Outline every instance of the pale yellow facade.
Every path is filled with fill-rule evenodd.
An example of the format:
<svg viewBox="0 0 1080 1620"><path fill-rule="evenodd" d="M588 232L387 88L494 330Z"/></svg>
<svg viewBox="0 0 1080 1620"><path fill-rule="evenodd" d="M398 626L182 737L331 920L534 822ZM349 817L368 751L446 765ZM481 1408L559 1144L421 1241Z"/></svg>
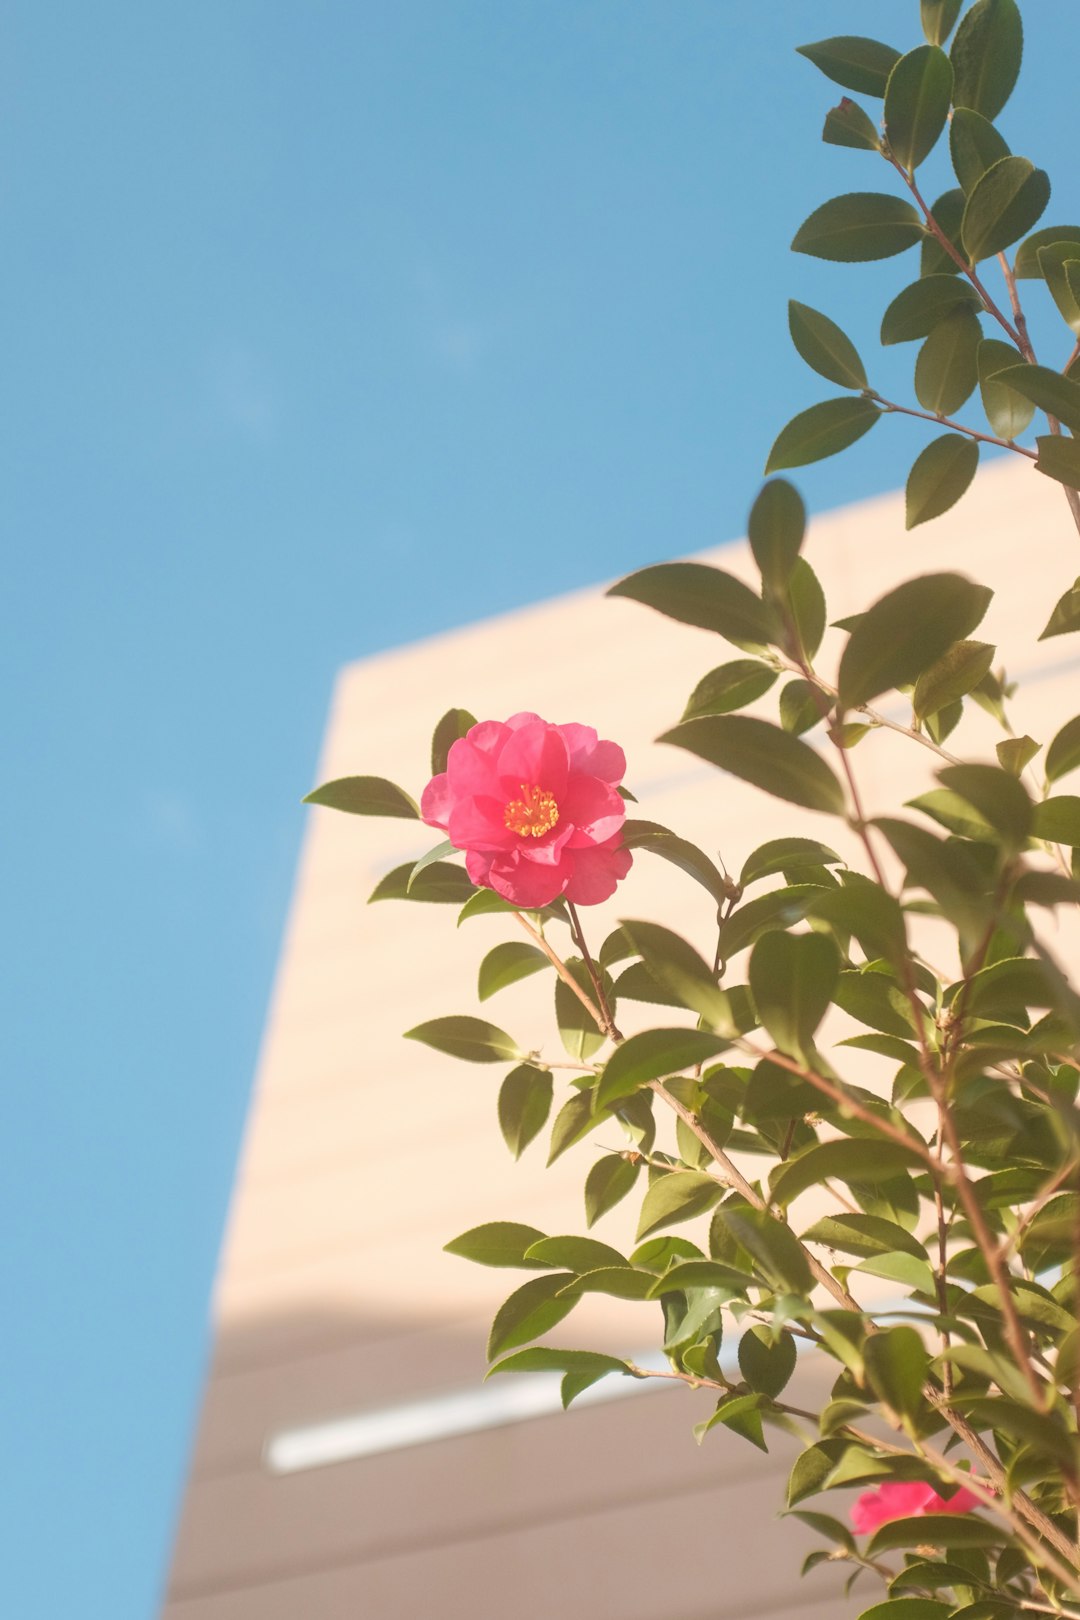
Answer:
<svg viewBox="0 0 1080 1620"><path fill-rule="evenodd" d="M511 925L485 917L456 930L454 907L365 903L382 873L439 840L415 822L361 820L318 809L311 813L217 1281L215 1348L165 1606L165 1620L482 1620L593 1616L594 1620L847 1619L876 1598L869 1584L846 1602L829 1571L798 1580L800 1558L816 1541L792 1521L778 1522L787 1458L781 1446L766 1458L723 1430L693 1444L703 1399L677 1387L281 1474L268 1466L267 1449L281 1434L479 1386L489 1319L520 1274L477 1267L442 1253L444 1241L485 1220L515 1218L552 1233L584 1230L580 1188L593 1151L589 1140L546 1171L540 1142L515 1166L499 1134L494 1105L503 1068L460 1064L400 1038L418 1020L458 1011L484 1015L553 1057L549 978L537 976L478 1006L476 966ZM668 824L738 869L747 852L767 837L798 830L840 847L835 821L774 802L653 739L675 721L699 677L735 653L717 638L589 590L358 663L339 677L319 776L386 774L417 794L425 781L431 725L451 703L494 718L528 707L553 720L582 720L625 745L637 814ZM1078 573L1077 542L1059 487L1023 466L992 464L949 516L905 534L902 497L889 495L814 522L806 552L825 585L832 620L859 609L902 577L958 567L997 591L979 636L998 643L1011 676L1021 680L1015 725L1042 741L1080 705L1080 663L1069 638L1035 644L1052 604ZM656 916L708 948L713 915L707 895L682 874L642 852L614 901L587 916L596 943L619 916ZM930 785L934 756L884 730L864 739L853 757L870 814ZM629 1352L656 1344L656 1308L592 1298L551 1334L554 1342ZM618 1246L632 1242L633 1199L602 1220L595 1234ZM754 565L741 541L706 558L751 581ZM980 714L965 735L989 759L996 736Z"/></svg>

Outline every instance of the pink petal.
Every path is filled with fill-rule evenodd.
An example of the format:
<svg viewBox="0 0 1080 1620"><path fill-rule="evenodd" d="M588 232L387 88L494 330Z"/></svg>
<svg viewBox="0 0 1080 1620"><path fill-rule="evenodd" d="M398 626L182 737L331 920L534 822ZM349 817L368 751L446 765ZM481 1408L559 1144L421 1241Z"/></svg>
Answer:
<svg viewBox="0 0 1080 1620"><path fill-rule="evenodd" d="M606 846L600 845L572 850L573 874L566 887L566 897L575 904L589 905L601 903L614 893L618 882L627 875L632 863L632 854L627 848L612 847L614 840Z"/></svg>
<svg viewBox="0 0 1080 1620"><path fill-rule="evenodd" d="M951 1498L947 1499L938 1498L939 1505L927 1511L947 1513L963 1513L972 1511L980 1505L979 1500L967 1487L960 1487Z"/></svg>
<svg viewBox="0 0 1080 1620"><path fill-rule="evenodd" d="M421 816L426 824L446 830L453 802L453 796L449 787L447 774L443 773L432 778L423 791L421 802Z"/></svg>
<svg viewBox="0 0 1080 1620"><path fill-rule="evenodd" d="M472 742L470 733L469 737L455 741L448 754L447 775L451 791L456 797L488 795L496 798L500 796L500 791L495 755L476 747Z"/></svg>
<svg viewBox="0 0 1080 1620"><path fill-rule="evenodd" d="M487 797L467 797L459 800L453 805L447 825L447 830L452 841L458 848L491 851L512 849L518 841L517 836L504 824L504 807L500 799Z"/></svg>
<svg viewBox="0 0 1080 1620"><path fill-rule="evenodd" d="M625 819L625 803L614 788L594 777L571 774L564 794L559 802L560 816L573 824L575 832L571 842L573 847L604 842L618 834Z"/></svg>
<svg viewBox="0 0 1080 1620"><path fill-rule="evenodd" d="M929 1484L919 1481L893 1481L862 1494L851 1507L850 1515L854 1529L860 1534L871 1532L883 1524L896 1519L922 1515L933 1510L933 1504L941 1500Z"/></svg>
<svg viewBox="0 0 1080 1620"><path fill-rule="evenodd" d="M491 866L489 879L490 887L521 909L538 909L550 903L564 891L570 872L569 863L565 861L555 866L544 866L520 859L517 851L508 856L497 856Z"/></svg>
<svg viewBox="0 0 1080 1620"><path fill-rule="evenodd" d="M571 770L596 777L613 784L620 782L626 771L625 754L621 747L611 741L599 740L594 728L573 724L565 724L559 727L567 744L569 753Z"/></svg>
<svg viewBox="0 0 1080 1620"><path fill-rule="evenodd" d="M480 721L467 732L466 739L470 745L483 753L496 754L509 734L510 724L496 721Z"/></svg>
<svg viewBox="0 0 1080 1620"><path fill-rule="evenodd" d="M489 875L493 859L493 855L469 849L466 854L465 865L468 876L475 885L483 887L491 887Z"/></svg>
<svg viewBox="0 0 1080 1620"><path fill-rule="evenodd" d="M519 795L522 784L539 787L553 794L559 803L566 785L568 770L566 746L557 729L541 721L525 723L512 734L499 753L498 770L508 800Z"/></svg>

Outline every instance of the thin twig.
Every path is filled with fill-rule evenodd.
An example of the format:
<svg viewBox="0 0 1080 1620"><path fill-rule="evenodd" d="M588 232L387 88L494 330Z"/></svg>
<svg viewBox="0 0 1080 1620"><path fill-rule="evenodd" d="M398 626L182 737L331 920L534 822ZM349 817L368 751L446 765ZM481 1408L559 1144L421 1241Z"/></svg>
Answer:
<svg viewBox="0 0 1080 1620"><path fill-rule="evenodd" d="M883 405L885 413L897 413L921 419L942 426L976 441L1007 449L1034 461L1038 459L1038 453L1008 440L973 429L940 414L923 411L887 400L871 389L865 389L863 395Z"/></svg>
<svg viewBox="0 0 1080 1620"><path fill-rule="evenodd" d="M523 928L541 949L555 968L559 976L573 992L596 1023L599 1030L605 1034L609 1033L603 1017L597 1007L541 933L536 929L520 911L514 913Z"/></svg>

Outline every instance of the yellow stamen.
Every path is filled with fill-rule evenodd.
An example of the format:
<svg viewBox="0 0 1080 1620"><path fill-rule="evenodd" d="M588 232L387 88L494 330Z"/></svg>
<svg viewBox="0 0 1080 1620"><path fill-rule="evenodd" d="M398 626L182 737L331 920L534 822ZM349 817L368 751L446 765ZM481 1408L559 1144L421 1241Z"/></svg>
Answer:
<svg viewBox="0 0 1080 1620"><path fill-rule="evenodd" d="M559 810L553 794L535 785L520 783L521 798L508 801L504 813L504 825L513 832L521 836L539 838L556 825L559 819Z"/></svg>

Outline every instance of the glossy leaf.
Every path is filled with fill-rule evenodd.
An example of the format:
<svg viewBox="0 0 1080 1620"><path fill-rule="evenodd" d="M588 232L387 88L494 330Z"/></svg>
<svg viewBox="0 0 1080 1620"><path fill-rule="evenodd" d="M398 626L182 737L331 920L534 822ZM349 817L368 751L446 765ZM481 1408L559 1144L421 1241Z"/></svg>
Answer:
<svg viewBox="0 0 1080 1620"><path fill-rule="evenodd" d="M779 1396L789 1381L795 1369L797 1355L795 1341L790 1333L782 1331L775 1338L767 1328L755 1324L748 1328L739 1341L738 1352L739 1368L751 1390L775 1399Z"/></svg>
<svg viewBox="0 0 1080 1620"><path fill-rule="evenodd" d="M926 1251L916 1238L896 1223L883 1218L862 1214L846 1214L826 1217L818 1221L803 1235L805 1241L814 1242L865 1258L892 1252L904 1252L917 1259L926 1259Z"/></svg>
<svg viewBox="0 0 1080 1620"><path fill-rule="evenodd" d="M1004 840L1020 847L1030 832L1032 824L1032 804L1026 789L1016 778L996 765L965 763L945 767L938 772L939 779L946 787L970 803Z"/></svg>
<svg viewBox="0 0 1080 1620"><path fill-rule="evenodd" d="M566 1316L577 1302L576 1296L557 1297L566 1283L572 1280L570 1274L558 1272L531 1279L512 1293L499 1309L492 1324L487 1345L487 1360L493 1361L507 1351L542 1336Z"/></svg>
<svg viewBox="0 0 1080 1620"><path fill-rule="evenodd" d="M931 206L931 215L938 228L955 250L962 263L963 251L960 245L960 232L966 200L963 191L957 187L942 193ZM961 264L948 251L936 235L929 231L923 240L920 256L920 275L943 274L957 275L961 273Z"/></svg>
<svg viewBox="0 0 1080 1620"><path fill-rule="evenodd" d="M749 515L747 532L752 553L762 578L765 593L783 596L792 573L797 563L805 532L806 518L805 506L796 488L786 479L774 479L764 485L755 500ZM808 314L823 323L827 319L808 309ZM806 310L806 306L791 305L792 309Z"/></svg>
<svg viewBox="0 0 1080 1620"><path fill-rule="evenodd" d="M560 976L555 980L554 991L556 1021L564 1047L568 1054L577 1061L588 1062L604 1043L607 1038L581 1000ZM596 1004L596 994L586 965L581 958L572 956L564 959L564 965L585 994ZM610 977L604 972L603 980L610 1007L613 1002L613 986Z"/></svg>
<svg viewBox="0 0 1080 1620"><path fill-rule="evenodd" d="M866 881L849 881L845 886L821 889L806 908L806 916L828 923L842 935L849 935L857 940L869 960L884 958L893 963L901 962L907 952L903 911L892 895L875 883Z"/></svg>
<svg viewBox="0 0 1080 1620"><path fill-rule="evenodd" d="M552 1103L553 1083L551 1074L524 1063L510 1071L501 1085L498 1101L498 1117L501 1131L511 1154L517 1159L546 1123Z"/></svg>
<svg viewBox="0 0 1080 1620"><path fill-rule="evenodd" d="M481 961L478 978L478 999L484 1001L508 985L550 966L547 955L526 941L507 941L495 946Z"/></svg>
<svg viewBox="0 0 1080 1620"><path fill-rule="evenodd" d="M760 846L747 857L741 872L739 882L742 887L772 874L793 872L804 866L814 867L843 864L842 858L826 846L815 840L798 837L789 837L770 841Z"/></svg>
<svg viewBox="0 0 1080 1620"><path fill-rule="evenodd" d="M982 301L970 283L947 273L923 276L903 289L888 306L882 319L880 337L883 344L888 345L925 338L944 317L960 307L982 308Z"/></svg>
<svg viewBox="0 0 1080 1620"><path fill-rule="evenodd" d="M307 795L302 802L327 807L352 814L420 820L419 807L411 797L395 784L384 778L371 776L354 776L334 780L320 786Z"/></svg>
<svg viewBox="0 0 1080 1620"><path fill-rule="evenodd" d="M910 173L927 157L944 129L951 102L953 73L949 57L938 46L923 44L904 55L891 69L884 98L884 116L887 140L893 157Z"/></svg>
<svg viewBox="0 0 1080 1620"><path fill-rule="evenodd" d="M1080 333L1080 244L1067 242L1052 244L1040 249L1038 254L1040 269L1060 314L1075 335Z"/></svg>
<svg viewBox="0 0 1080 1620"><path fill-rule="evenodd" d="M900 57L900 52L881 42L861 36L836 36L795 48L798 52L812 62L832 81L857 92L883 97L891 70Z"/></svg>
<svg viewBox="0 0 1080 1620"><path fill-rule="evenodd" d="M843 790L831 767L810 747L771 723L751 717L730 715L703 718L684 722L658 739L684 749L780 798L820 812L842 815L845 807Z"/></svg>
<svg viewBox="0 0 1080 1620"><path fill-rule="evenodd" d="M719 947L722 961L728 962L765 932L775 928L786 928L801 920L824 892L817 884L803 883L787 885L744 901L728 916L719 931Z"/></svg>
<svg viewBox="0 0 1080 1620"><path fill-rule="evenodd" d="M638 571L608 589L609 596L630 598L652 608L677 621L710 630L737 644L768 645L775 635L775 625L760 598L740 580L720 569L693 562L677 562L657 565Z"/></svg>
<svg viewBox="0 0 1080 1620"><path fill-rule="evenodd" d="M948 416L956 412L972 393L977 383L977 350L983 334L978 317L972 307L958 307L941 320L922 344L916 362L914 380L915 394L924 409L940 416Z"/></svg>
<svg viewBox="0 0 1080 1620"><path fill-rule="evenodd" d="M1072 489L1080 489L1080 439L1053 435L1037 436L1038 458L1035 469Z"/></svg>
<svg viewBox="0 0 1080 1620"><path fill-rule="evenodd" d="M811 1287L811 1276L806 1256L791 1229L766 1212L739 1205L720 1205L715 1218L752 1257L761 1273L772 1283L801 1295L807 1293Z"/></svg>
<svg viewBox="0 0 1080 1620"><path fill-rule="evenodd" d="M867 384L865 369L854 345L840 327L827 316L807 305L791 300L789 304L789 329L796 350L810 367L828 380L846 388L863 389Z"/></svg>
<svg viewBox="0 0 1080 1620"><path fill-rule="evenodd" d="M512 1371L525 1372L557 1371L570 1372L594 1372L599 1376L614 1372L627 1373L627 1363L617 1358L596 1352L541 1346L535 1346L512 1353L489 1368L485 1376L489 1378L499 1373Z"/></svg>
<svg viewBox="0 0 1080 1620"><path fill-rule="evenodd" d="M1017 364L997 374L998 380L1021 394L1041 409L1059 419L1075 433L1080 433L1080 384L1047 367L1038 365ZM1039 441L1041 456L1043 444Z"/></svg>
<svg viewBox="0 0 1080 1620"><path fill-rule="evenodd" d="M882 413L879 407L863 396L844 396L818 403L799 413L782 428L771 448L765 468L766 473L802 466L838 453L855 442L873 427Z"/></svg>
<svg viewBox="0 0 1080 1620"><path fill-rule="evenodd" d="M1016 0L978 0L961 21L950 52L954 73L954 106L971 108L991 120L996 118L1008 100L1019 74L1023 43L1022 25Z"/></svg>
<svg viewBox="0 0 1080 1620"><path fill-rule="evenodd" d="M544 1265L580 1274L602 1267L626 1267L629 1263L625 1256L611 1246L595 1239L570 1234L539 1238L528 1250L525 1258L540 1262Z"/></svg>
<svg viewBox="0 0 1080 1620"><path fill-rule="evenodd" d="M663 1227L690 1219L711 1209L719 1202L724 1190L720 1183L710 1176L697 1171L674 1171L656 1178L649 1188L643 1201L637 1233L637 1241Z"/></svg>
<svg viewBox="0 0 1080 1620"><path fill-rule="evenodd" d="M796 736L806 732L821 721L828 699L814 683L797 678L786 683L779 697L778 709L781 726L787 732Z"/></svg>
<svg viewBox="0 0 1080 1620"><path fill-rule="evenodd" d="M720 871L704 852L659 824L630 818L623 824L623 844L630 849L643 848L665 859L696 879L720 905L729 897L729 889ZM694 720L692 724L700 724L701 720Z"/></svg>
<svg viewBox="0 0 1080 1620"><path fill-rule="evenodd" d="M496 1026L478 1018L465 1015L451 1015L426 1022L406 1032L404 1038L418 1041L444 1054L472 1062L520 1061L525 1055L509 1035Z"/></svg>
<svg viewBox="0 0 1080 1620"><path fill-rule="evenodd" d="M911 1422L917 1417L922 1405L922 1390L929 1369L929 1356L918 1333L911 1326L901 1325L868 1336L864 1348L864 1363L869 1382L881 1399L902 1418Z"/></svg>
<svg viewBox="0 0 1080 1620"><path fill-rule="evenodd" d="M993 338L984 338L979 344L976 358L981 398L991 430L995 435L1008 441L1016 439L1029 426L1035 408L1032 402L1000 380L1000 373L1018 365L1021 357L1012 345Z"/></svg>
<svg viewBox="0 0 1080 1620"><path fill-rule="evenodd" d="M618 1046L606 1064L597 1095L597 1106L607 1106L651 1081L672 1075L684 1069L707 1061L725 1049L727 1042L708 1032L684 1028L649 1029L631 1036Z"/></svg>
<svg viewBox="0 0 1080 1620"><path fill-rule="evenodd" d="M827 610L823 591L813 570L805 558L800 556L797 560L788 585L787 604L796 632L797 648L787 647L788 651L797 653L799 648L807 660L812 660L818 651L826 628Z"/></svg>
<svg viewBox="0 0 1080 1620"><path fill-rule="evenodd" d="M433 776L445 772L450 749L454 742L464 737L471 728L477 723L475 718L468 710L454 707L450 709L441 717L434 730L431 747L431 768Z"/></svg>
<svg viewBox="0 0 1080 1620"><path fill-rule="evenodd" d="M609 1109L596 1107L590 1090L575 1091L560 1109L553 1122L547 1164L551 1165L567 1150L581 1140L599 1124L610 1117Z"/></svg>
<svg viewBox="0 0 1080 1620"><path fill-rule="evenodd" d="M369 897L369 904L394 899L426 903L461 904L473 897L476 891L465 871L458 865L436 859L416 870L417 863L409 862L395 868L380 880Z"/></svg>
<svg viewBox="0 0 1080 1620"><path fill-rule="evenodd" d="M1066 722L1055 735L1048 748L1045 761L1046 782L1051 783L1080 767L1080 714Z"/></svg>
<svg viewBox="0 0 1080 1620"><path fill-rule="evenodd" d="M949 143L953 167L964 193L968 195L985 172L1002 158L1011 155L1008 145L992 123L981 114L969 108L958 107L951 120Z"/></svg>
<svg viewBox="0 0 1080 1620"><path fill-rule="evenodd" d="M840 700L846 708L856 708L892 688L915 683L956 641L966 638L984 616L993 592L956 574L942 573L909 580L881 598L858 620L841 658L838 681Z"/></svg>
<svg viewBox="0 0 1080 1620"><path fill-rule="evenodd" d="M819 207L801 225L791 244L792 250L827 260L843 262L864 262L894 256L919 242L925 234L925 228L917 211L900 198L885 193L855 192L835 197Z"/></svg>
<svg viewBox="0 0 1080 1620"><path fill-rule="evenodd" d="M826 113L822 134L823 143L850 148L875 151L880 149L880 139L877 128L861 106L844 96L839 103Z"/></svg>
<svg viewBox="0 0 1080 1620"><path fill-rule="evenodd" d="M1008 1535L1006 1528L971 1514L938 1514L890 1521L879 1527L871 1537L866 1549L869 1556L875 1557L880 1553L898 1548L928 1545L950 1549L989 1547L1001 1545ZM883 1620L895 1620L895 1616L888 1614L886 1606L882 1606Z"/></svg>
<svg viewBox="0 0 1080 1620"><path fill-rule="evenodd" d="M1025 734L1024 736L1008 738L996 745L996 751L1000 765L1013 776L1020 777L1027 764L1038 754L1041 745Z"/></svg>
<svg viewBox="0 0 1080 1620"><path fill-rule="evenodd" d="M584 1191L586 1223L589 1227L633 1190L642 1164L622 1155L609 1154L596 1161L586 1176Z"/></svg>
<svg viewBox="0 0 1080 1620"><path fill-rule="evenodd" d="M976 473L979 460L979 444L975 441L957 433L947 433L931 441L917 457L908 476L905 494L905 525L907 530L941 515L952 507L967 491ZM982 672L989 668L989 661Z"/></svg>
<svg viewBox="0 0 1080 1620"><path fill-rule="evenodd" d="M1070 633L1080 629L1080 578L1075 584L1060 597L1046 626L1039 636L1039 640L1046 640L1058 635Z"/></svg>
<svg viewBox="0 0 1080 1620"><path fill-rule="evenodd" d="M840 971L840 957L835 943L826 935L810 933L797 935L773 930L761 936L752 950L749 967L749 982L759 1021L779 1050L789 1056L809 1060L814 1035L830 1003Z"/></svg>
<svg viewBox="0 0 1080 1620"><path fill-rule="evenodd" d="M918 1152L893 1141L872 1136L868 1138L845 1138L814 1144L795 1157L781 1163L770 1177L770 1192L773 1203L786 1206L808 1189L832 1178L849 1183L871 1185L892 1179L924 1162Z"/></svg>
<svg viewBox="0 0 1080 1620"><path fill-rule="evenodd" d="M622 925L650 972L685 1005L715 1027L721 1028L727 1023L728 1005L724 992L718 988L715 975L693 946L669 929L653 922L624 920Z"/></svg>
<svg viewBox="0 0 1080 1620"><path fill-rule="evenodd" d="M876 1603L859 1614L858 1620L945 1620L953 1612L951 1603L918 1597L903 1596Z"/></svg>
<svg viewBox="0 0 1080 1620"><path fill-rule="evenodd" d="M1032 832L1034 836L1052 843L1057 843L1073 847L1080 847L1080 797L1072 795L1058 795L1043 801L1034 807Z"/></svg>
<svg viewBox="0 0 1080 1620"><path fill-rule="evenodd" d="M756 659L747 658L731 661L709 672L696 686L688 702L682 718L689 719L708 714L723 714L736 711L750 704L767 692L777 679L777 671Z"/></svg>
<svg viewBox="0 0 1080 1620"><path fill-rule="evenodd" d="M963 0L920 0L920 18L925 37L931 45L941 45L945 43L955 24L963 4Z"/></svg>
<svg viewBox="0 0 1080 1620"><path fill-rule="evenodd" d="M533 1227L515 1222L491 1222L471 1229L444 1245L444 1251L480 1264L499 1267L511 1267L529 1269L547 1269L539 1263L525 1261L525 1252L545 1234Z"/></svg>
<svg viewBox="0 0 1080 1620"><path fill-rule="evenodd" d="M912 700L913 712L919 720L936 712L970 692L982 679L992 664L995 650L993 645L975 641L965 640L954 643L916 682Z"/></svg>
<svg viewBox="0 0 1080 1620"><path fill-rule="evenodd" d="M1044 211L1049 201L1051 188L1048 175L1024 157L1008 156L1000 159L979 178L968 197L960 231L965 252L973 264L1002 251L1030 231Z"/></svg>
<svg viewBox="0 0 1080 1620"><path fill-rule="evenodd" d="M1071 242L1077 244L1077 256L1080 257L1080 225L1061 225L1041 228L1023 241L1016 252L1013 272L1016 279L1040 279L1044 274L1039 258L1040 251L1045 247Z"/></svg>

